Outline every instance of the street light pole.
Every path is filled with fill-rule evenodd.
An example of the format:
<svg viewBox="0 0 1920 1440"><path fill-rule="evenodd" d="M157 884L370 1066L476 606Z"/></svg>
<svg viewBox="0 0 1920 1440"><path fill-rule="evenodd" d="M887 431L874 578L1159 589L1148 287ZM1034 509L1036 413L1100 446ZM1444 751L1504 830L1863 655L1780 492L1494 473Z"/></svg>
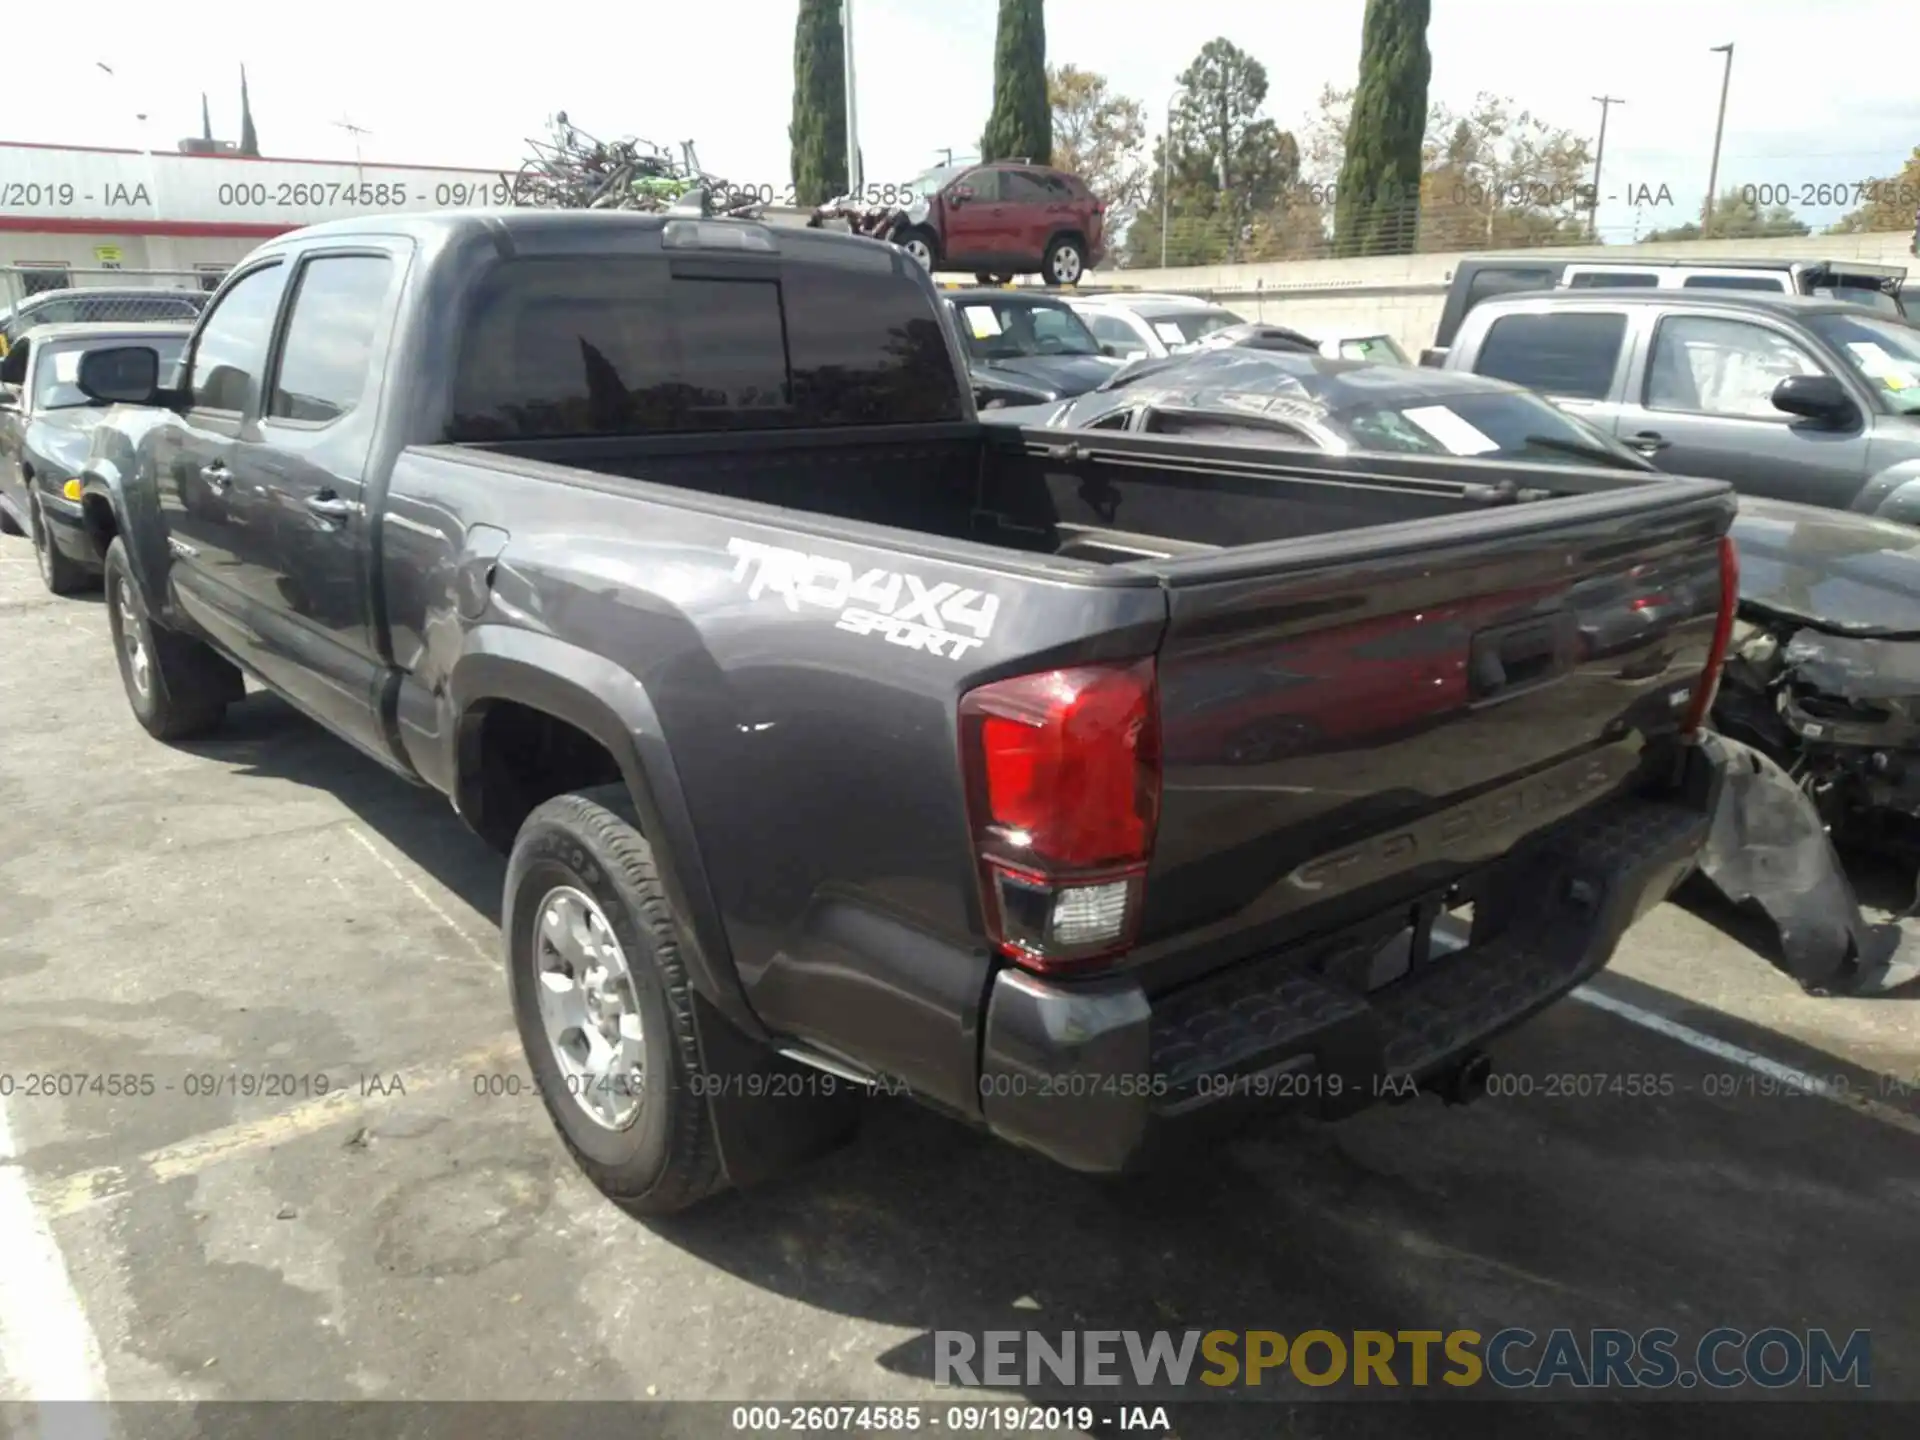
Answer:
<svg viewBox="0 0 1920 1440"><path fill-rule="evenodd" d="M1167 268L1169 219L1171 138L1174 103L1181 92L1181 87L1177 87L1170 95L1164 123L1163 152L1161 269Z"/></svg>
<svg viewBox="0 0 1920 1440"><path fill-rule="evenodd" d="M1712 156L1709 185L1704 209L1703 232L1711 225L1717 193L1717 181L1734 43L1711 47L1711 53L1722 53L1726 56Z"/></svg>
<svg viewBox="0 0 1920 1440"><path fill-rule="evenodd" d="M1600 201L1600 187L1608 116L1612 105L1627 103L1621 99L1607 95L1591 97L1602 106L1602 112L1596 149L1593 188L1593 199L1590 208L1590 240L1597 242L1597 212Z"/></svg>
<svg viewBox="0 0 1920 1440"><path fill-rule="evenodd" d="M848 193L857 197L863 189L857 128L856 83L853 26L853 0L842 0L841 13L843 33L844 84L845 90Z"/></svg>

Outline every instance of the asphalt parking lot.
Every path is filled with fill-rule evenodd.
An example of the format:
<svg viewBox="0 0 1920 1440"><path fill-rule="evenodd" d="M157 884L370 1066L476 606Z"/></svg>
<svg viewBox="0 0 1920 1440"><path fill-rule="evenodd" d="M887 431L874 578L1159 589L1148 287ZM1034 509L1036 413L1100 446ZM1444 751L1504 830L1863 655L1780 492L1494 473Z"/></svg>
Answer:
<svg viewBox="0 0 1920 1440"><path fill-rule="evenodd" d="M568 1163L529 1087L507 1011L492 924L503 866L433 794L409 789L269 696L251 696L214 740L174 749L146 739L125 706L98 598L56 601L42 591L25 541L0 538L0 1071L15 1078L0 1119L0 1332L0 1400L47 1393L135 1399L951 1399L932 1383L932 1331L1022 1329L1672 1327L1871 1329L1874 1395L1920 1399L1920 1027L1914 1002L1812 1000L1710 923L1669 905L1634 930L1594 1003L1567 1002L1507 1040L1495 1057L1513 1093L1454 1110L1430 1100L1370 1112L1337 1128L1282 1124L1225 1144L1207 1163L1116 1185L1079 1178L895 1100L875 1098L858 1141L800 1174L671 1222L640 1223L603 1201ZM1268 1412L1248 1434L1421 1433L1376 1406L1327 1402ZM130 1095L27 1094L26 1076L52 1072L136 1077ZM1769 1080L1754 1057L1848 1081L1865 1103L1838 1103ZM1529 1411L1530 1434L1631 1433L1546 1405ZM1651 1094L1590 1094L1553 1076L1666 1076Z"/></svg>

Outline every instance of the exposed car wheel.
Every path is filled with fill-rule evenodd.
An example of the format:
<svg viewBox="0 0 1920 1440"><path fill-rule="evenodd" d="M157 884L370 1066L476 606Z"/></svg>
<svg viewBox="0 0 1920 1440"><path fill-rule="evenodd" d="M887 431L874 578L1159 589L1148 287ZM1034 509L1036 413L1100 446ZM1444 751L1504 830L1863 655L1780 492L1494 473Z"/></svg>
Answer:
<svg viewBox="0 0 1920 1440"><path fill-rule="evenodd" d="M94 578L88 569L64 554L56 543L37 499L30 499L29 524L40 575L48 591L57 596L73 595L91 587Z"/></svg>
<svg viewBox="0 0 1920 1440"><path fill-rule="evenodd" d="M1049 245L1043 258L1042 271L1044 282L1050 286L1068 286L1078 284L1084 273L1085 266L1084 255L1080 242L1072 237L1059 237Z"/></svg>
<svg viewBox="0 0 1920 1440"><path fill-rule="evenodd" d="M611 785L546 801L530 814L513 844L505 885L503 922L512 1006L527 1059L550 1116L578 1166L604 1194L635 1214L664 1214L684 1209L724 1187L711 1115L695 1081L701 1070L690 982L678 946L674 917L623 785Z"/></svg>
<svg viewBox="0 0 1920 1440"><path fill-rule="evenodd" d="M899 233L895 238L895 243L930 272L935 264L935 251L932 237L926 230L918 228L911 228Z"/></svg>
<svg viewBox="0 0 1920 1440"><path fill-rule="evenodd" d="M199 641L152 622L132 573L123 538L115 537L104 561L108 617L123 683L136 719L154 738L171 741L209 732L221 722L227 703L244 695L244 683L237 668Z"/></svg>

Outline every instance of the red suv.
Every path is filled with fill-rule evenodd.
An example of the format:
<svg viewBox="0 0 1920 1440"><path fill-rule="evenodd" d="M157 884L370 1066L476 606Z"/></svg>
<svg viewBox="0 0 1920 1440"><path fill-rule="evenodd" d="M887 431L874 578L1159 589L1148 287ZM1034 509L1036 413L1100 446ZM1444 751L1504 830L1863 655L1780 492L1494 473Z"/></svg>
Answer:
<svg viewBox="0 0 1920 1440"><path fill-rule="evenodd" d="M1039 273L1048 285L1074 285L1103 259L1104 207L1078 176L1045 166L1001 160L985 164L942 167L924 173L913 182L914 202L891 238L931 269L974 271L983 283L996 276Z"/></svg>

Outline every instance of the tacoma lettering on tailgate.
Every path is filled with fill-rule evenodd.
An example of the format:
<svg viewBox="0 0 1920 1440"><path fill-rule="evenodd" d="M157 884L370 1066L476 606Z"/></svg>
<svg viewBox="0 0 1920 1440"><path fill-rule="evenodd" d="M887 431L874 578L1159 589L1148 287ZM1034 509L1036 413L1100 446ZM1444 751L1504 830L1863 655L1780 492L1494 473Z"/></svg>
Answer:
<svg viewBox="0 0 1920 1440"><path fill-rule="evenodd" d="M857 575L849 562L734 537L728 541L728 553L735 558L734 580L747 582L750 599L772 592L797 614L803 604L838 612L836 628L858 634L883 636L889 643L957 659L989 638L1001 601L996 595L946 582L929 585L913 574L873 568Z"/></svg>

